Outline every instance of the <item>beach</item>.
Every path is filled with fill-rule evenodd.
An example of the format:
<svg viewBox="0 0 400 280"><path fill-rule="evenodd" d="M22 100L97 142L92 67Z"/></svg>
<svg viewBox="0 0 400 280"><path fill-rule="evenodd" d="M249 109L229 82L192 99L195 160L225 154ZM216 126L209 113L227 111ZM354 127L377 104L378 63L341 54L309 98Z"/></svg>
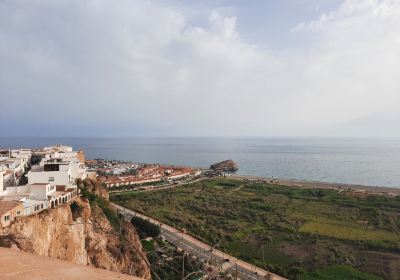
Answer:
<svg viewBox="0 0 400 280"><path fill-rule="evenodd" d="M331 189L340 192L350 192L356 195L362 196L363 195L375 195L396 196L400 196L400 188L376 186L371 186L355 184L334 183L302 180L291 179L287 179L271 177L245 176L246 175L232 175L228 178L243 180L253 180L261 182L267 182L278 185L282 185L295 187L308 188L314 188Z"/></svg>

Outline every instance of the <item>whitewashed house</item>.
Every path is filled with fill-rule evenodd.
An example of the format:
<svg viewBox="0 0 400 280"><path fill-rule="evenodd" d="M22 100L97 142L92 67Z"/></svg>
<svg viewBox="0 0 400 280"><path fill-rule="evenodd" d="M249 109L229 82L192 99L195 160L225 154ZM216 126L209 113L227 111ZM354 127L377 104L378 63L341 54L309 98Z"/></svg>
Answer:
<svg viewBox="0 0 400 280"><path fill-rule="evenodd" d="M4 169L3 171L0 171L2 173L3 181L3 186L4 190L8 188L6 187L13 186L15 182L14 177L14 172L12 170L8 169Z"/></svg>
<svg viewBox="0 0 400 280"><path fill-rule="evenodd" d="M23 170L23 172L25 172L29 165L31 158L32 154L32 150L30 149L13 149L15 150L11 150L11 157L14 158L21 159L21 163Z"/></svg>
<svg viewBox="0 0 400 280"><path fill-rule="evenodd" d="M47 200L43 200L37 199L33 197L25 197L19 200L19 201L23 203L23 216L26 216L41 212L49 207L49 204Z"/></svg>
<svg viewBox="0 0 400 280"><path fill-rule="evenodd" d="M68 162L70 165L70 172L71 180L74 181L77 179L85 179L87 170L85 166L84 159L84 155L83 151L69 151L70 147L62 146L67 151L50 150L47 152L42 160L39 165L43 166L43 165L52 161L62 160L64 162ZM53 146L54 150L58 146ZM50 147L46 148L50 149Z"/></svg>
<svg viewBox="0 0 400 280"><path fill-rule="evenodd" d="M4 180L3 176L4 177L3 172L0 167L0 196L3 195L4 189L5 191L4 184Z"/></svg>
<svg viewBox="0 0 400 280"><path fill-rule="evenodd" d="M47 200L49 196L53 196L56 191L56 189L55 185L51 185L50 183L34 183L30 185L31 187L30 192L31 196L32 196L38 199Z"/></svg>
<svg viewBox="0 0 400 280"><path fill-rule="evenodd" d="M28 180L28 184L43 183L49 183L52 185L71 185L75 182L71 175L71 168L69 162L65 162L60 159L51 159L43 163L43 165L36 166L32 166L31 172L30 170L27 175Z"/></svg>
<svg viewBox="0 0 400 280"><path fill-rule="evenodd" d="M72 152L73 150L74 149L70 146L66 146L59 144L56 145L42 148L44 149L42 150L45 151L55 151L68 152Z"/></svg>
<svg viewBox="0 0 400 280"><path fill-rule="evenodd" d="M78 191L75 186L71 187L64 186L52 185L48 183L33 183L35 184L15 187L11 187L7 188L7 189L2 197L2 201L19 201L23 203L23 211L22 215L26 216L37 213L45 209L50 208L54 208L61 204L64 204L69 202L78 195Z"/></svg>

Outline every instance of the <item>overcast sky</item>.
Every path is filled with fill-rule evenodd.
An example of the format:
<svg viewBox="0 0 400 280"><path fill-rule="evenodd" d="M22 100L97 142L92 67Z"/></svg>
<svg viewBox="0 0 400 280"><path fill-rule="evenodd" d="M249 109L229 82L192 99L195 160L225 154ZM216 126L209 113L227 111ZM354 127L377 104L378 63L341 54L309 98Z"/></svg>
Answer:
<svg viewBox="0 0 400 280"><path fill-rule="evenodd" d="M282 0L248 1L208 0L202 1L158 0L0 0L0 136L373 136L400 136L400 0Z"/></svg>

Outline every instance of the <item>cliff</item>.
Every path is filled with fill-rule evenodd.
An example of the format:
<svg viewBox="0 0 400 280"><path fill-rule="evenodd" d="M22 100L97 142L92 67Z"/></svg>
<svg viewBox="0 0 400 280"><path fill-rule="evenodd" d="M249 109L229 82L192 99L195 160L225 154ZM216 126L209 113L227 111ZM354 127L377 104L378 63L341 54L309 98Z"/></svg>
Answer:
<svg viewBox="0 0 400 280"><path fill-rule="evenodd" d="M135 229L129 222L119 221L120 226L118 231L112 226L100 207L95 204L90 205L83 200L77 199L80 211L78 215L72 215L71 205L62 205L55 209L44 211L36 215L19 219L8 228L4 229L2 234L9 236L0 240L2 244L11 247L16 247L21 250L43 256L64 260L78 264L82 264L140 277L146 279L150 279L150 272L147 260L142 251L141 243Z"/></svg>

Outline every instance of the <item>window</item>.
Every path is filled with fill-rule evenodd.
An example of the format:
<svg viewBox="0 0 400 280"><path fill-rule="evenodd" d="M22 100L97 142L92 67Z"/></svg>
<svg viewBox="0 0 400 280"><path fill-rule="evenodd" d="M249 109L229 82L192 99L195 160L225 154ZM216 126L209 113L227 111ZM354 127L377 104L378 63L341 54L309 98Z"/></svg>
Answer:
<svg viewBox="0 0 400 280"><path fill-rule="evenodd" d="M10 220L10 216L8 215L6 216L4 216L4 221L9 221Z"/></svg>
<svg viewBox="0 0 400 280"><path fill-rule="evenodd" d="M17 215L20 215L20 211L17 211Z"/></svg>
<svg viewBox="0 0 400 280"><path fill-rule="evenodd" d="M57 164L45 164L44 167L44 171L59 171L60 169L59 170L59 165Z"/></svg>
<svg viewBox="0 0 400 280"><path fill-rule="evenodd" d="M54 181L54 177L49 177L48 181L51 182L49 181Z"/></svg>

